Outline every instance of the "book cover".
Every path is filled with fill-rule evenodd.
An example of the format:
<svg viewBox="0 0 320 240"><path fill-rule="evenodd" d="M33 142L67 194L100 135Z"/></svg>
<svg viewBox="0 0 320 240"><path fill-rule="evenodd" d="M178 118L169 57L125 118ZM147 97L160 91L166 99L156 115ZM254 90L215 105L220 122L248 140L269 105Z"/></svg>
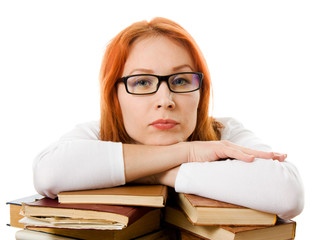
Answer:
<svg viewBox="0 0 320 240"><path fill-rule="evenodd" d="M296 223L293 221L287 221L279 219L275 225L271 226L214 226L194 225L189 221L185 215L182 210L175 207L167 206L165 209L165 222L182 229L183 230L191 233L201 238L219 240L233 240L237 239L256 240L281 240L294 239L295 233Z"/></svg>
<svg viewBox="0 0 320 240"><path fill-rule="evenodd" d="M162 226L159 230L146 234L137 238L134 238L134 240L180 240L178 233L176 228L170 227L164 227Z"/></svg>
<svg viewBox="0 0 320 240"><path fill-rule="evenodd" d="M189 194L179 193L177 196L177 202L181 208L185 213L188 217L192 224L197 225L259 225L268 226L276 224L277 217L275 214L267 213L232 204L219 201L198 196Z"/></svg>
<svg viewBox="0 0 320 240"><path fill-rule="evenodd" d="M62 192L58 194L59 202L67 204L71 203L92 204L100 204L123 205L139 206L158 207L164 207L166 202L168 191L167 186L161 185L126 185L124 186L102 189L88 190L76 191Z"/></svg>
<svg viewBox="0 0 320 240"><path fill-rule="evenodd" d="M43 198L34 202L22 203L22 212L25 217L53 217L51 216L78 219L82 219L107 220L113 222L121 223L125 226L128 226L147 213L152 210L152 208L146 207L124 206L109 205L99 204L60 204L57 199Z"/></svg>

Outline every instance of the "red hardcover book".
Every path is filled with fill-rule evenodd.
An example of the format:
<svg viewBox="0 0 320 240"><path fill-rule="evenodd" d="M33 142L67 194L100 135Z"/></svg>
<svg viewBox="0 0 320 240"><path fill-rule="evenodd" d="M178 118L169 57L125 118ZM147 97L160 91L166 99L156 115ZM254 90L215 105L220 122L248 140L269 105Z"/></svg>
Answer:
<svg viewBox="0 0 320 240"><path fill-rule="evenodd" d="M144 215L152 210L153 208L146 207L126 206L107 205L101 204L60 204L57 199L44 198L37 201L26 203L22 203L22 212L25 217L37 217L48 218L52 217L56 218L60 218L79 219L107 221L112 222L123 224L125 228L136 221Z"/></svg>

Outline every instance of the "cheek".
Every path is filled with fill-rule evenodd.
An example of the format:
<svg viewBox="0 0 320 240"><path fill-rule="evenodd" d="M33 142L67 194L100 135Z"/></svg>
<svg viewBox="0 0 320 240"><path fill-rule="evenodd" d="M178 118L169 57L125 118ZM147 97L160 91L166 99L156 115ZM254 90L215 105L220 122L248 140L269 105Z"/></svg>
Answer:
<svg viewBox="0 0 320 240"><path fill-rule="evenodd" d="M188 99L184 99L184 103L182 103L184 107L183 116L184 114L184 119L186 123L188 130L189 131L193 132L196 126L197 122L197 117L199 102L199 94L195 94L195 95L191 97Z"/></svg>
<svg viewBox="0 0 320 240"><path fill-rule="evenodd" d="M190 112L191 111L194 115L196 118L198 109L199 106L200 96L199 92L195 92L197 93L194 93L194 95L190 100L188 105L189 105Z"/></svg>
<svg viewBox="0 0 320 240"><path fill-rule="evenodd" d="M124 87L119 86L118 91L118 97L121 110L124 123L124 126L128 134L132 137L134 137L130 135L134 133L139 129L140 122L144 119L140 117L145 115L145 113L143 112L146 107L142 101L141 103L141 99L127 93Z"/></svg>

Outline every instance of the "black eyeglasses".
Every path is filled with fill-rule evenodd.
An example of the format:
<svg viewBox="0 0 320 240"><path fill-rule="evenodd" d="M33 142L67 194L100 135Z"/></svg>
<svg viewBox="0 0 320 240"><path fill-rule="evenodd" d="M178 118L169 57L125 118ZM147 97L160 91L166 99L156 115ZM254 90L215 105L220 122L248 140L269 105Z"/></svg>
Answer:
<svg viewBox="0 0 320 240"><path fill-rule="evenodd" d="M170 91L176 93L186 93L195 91L200 89L202 82L203 74L199 72L183 72L164 76L155 75L151 74L143 74L131 75L120 78L117 82L124 82L126 90L129 94L139 95L143 95L152 94L158 91L161 82L164 81L166 82Z"/></svg>

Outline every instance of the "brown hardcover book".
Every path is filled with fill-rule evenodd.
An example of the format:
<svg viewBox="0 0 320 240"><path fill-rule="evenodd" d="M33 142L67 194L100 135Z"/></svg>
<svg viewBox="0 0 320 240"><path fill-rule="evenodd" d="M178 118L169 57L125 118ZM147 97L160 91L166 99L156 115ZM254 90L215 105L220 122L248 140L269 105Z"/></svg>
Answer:
<svg viewBox="0 0 320 240"><path fill-rule="evenodd" d="M294 239L295 233L296 223L293 221L287 221L279 219L275 225L271 226L212 226L194 225L188 220L183 211L177 208L168 206L165 209L165 221L170 224L177 227L189 232L201 238L219 240L239 240L243 239L248 240L281 240Z"/></svg>
<svg viewBox="0 0 320 240"><path fill-rule="evenodd" d="M78 239L93 240L126 240L133 239L146 234L154 231L160 228L160 209L153 209L147 213L137 220L128 226L128 227L121 230L89 230L83 229L79 230L75 229L50 228L40 227L33 227L29 226L28 229L38 231L50 233L62 236L71 237Z"/></svg>
<svg viewBox="0 0 320 240"><path fill-rule="evenodd" d="M188 217L191 223L195 225L257 225L270 226L276 224L277 216L274 214L266 213L236 205L214 200L194 195L189 194L179 193L177 196L177 201L179 205Z"/></svg>
<svg viewBox="0 0 320 240"><path fill-rule="evenodd" d="M133 239L136 240L178 240L181 238L178 238L177 230L176 228L168 227L162 227L162 228L158 230L147 234Z"/></svg>
<svg viewBox="0 0 320 240"><path fill-rule="evenodd" d="M180 240L199 240L206 239L208 238L204 238L193 234L184 230L180 230Z"/></svg>
<svg viewBox="0 0 320 240"><path fill-rule="evenodd" d="M34 200L45 198L37 193L36 195L34 195L26 197L11 201L7 202L6 204L10 206L10 226L19 228L23 228L25 226L21 223L19 223L19 219L20 221L23 217L20 213L22 207L22 203L25 202L29 202L36 201Z"/></svg>
<svg viewBox="0 0 320 240"><path fill-rule="evenodd" d="M62 192L58 194L59 202L67 204L71 203L92 204L99 204L122 205L140 206L157 207L164 207L167 197L168 191L167 186L161 185L127 185L123 186L103 189L89 190L78 191Z"/></svg>
<svg viewBox="0 0 320 240"><path fill-rule="evenodd" d="M22 212L25 217L55 217L77 219L83 219L102 220L119 223L124 225L125 227L131 224L140 218L147 213L152 210L152 208L146 207L123 206L119 206L99 204L60 204L57 199L43 198L42 199L27 203L22 203Z"/></svg>

